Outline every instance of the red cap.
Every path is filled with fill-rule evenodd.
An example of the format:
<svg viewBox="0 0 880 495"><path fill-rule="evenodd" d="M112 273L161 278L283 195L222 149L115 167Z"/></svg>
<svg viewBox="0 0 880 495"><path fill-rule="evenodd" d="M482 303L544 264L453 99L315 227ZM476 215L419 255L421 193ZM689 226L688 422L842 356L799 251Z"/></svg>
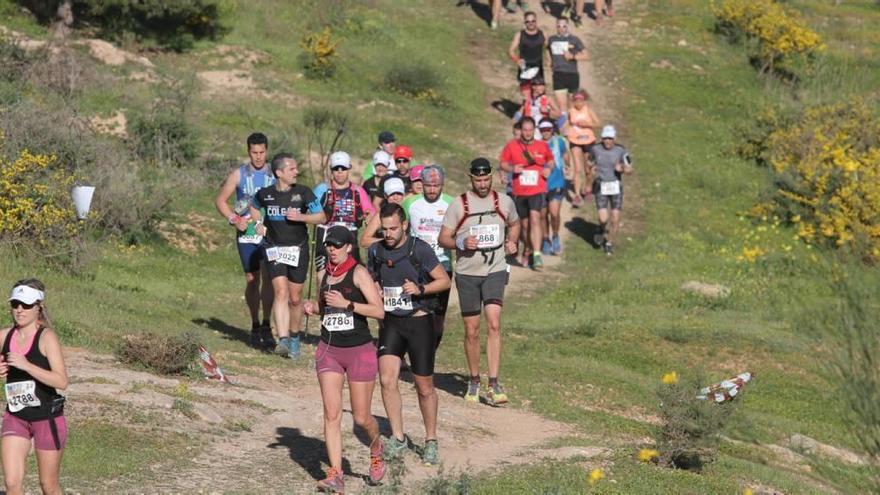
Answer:
<svg viewBox="0 0 880 495"><path fill-rule="evenodd" d="M426 167L423 165L419 165L414 167L410 170L410 180L413 181L421 181L422 179L421 174L423 170Z"/></svg>
<svg viewBox="0 0 880 495"><path fill-rule="evenodd" d="M410 147L403 145L398 145L394 153L394 159L403 158L412 159L412 150Z"/></svg>

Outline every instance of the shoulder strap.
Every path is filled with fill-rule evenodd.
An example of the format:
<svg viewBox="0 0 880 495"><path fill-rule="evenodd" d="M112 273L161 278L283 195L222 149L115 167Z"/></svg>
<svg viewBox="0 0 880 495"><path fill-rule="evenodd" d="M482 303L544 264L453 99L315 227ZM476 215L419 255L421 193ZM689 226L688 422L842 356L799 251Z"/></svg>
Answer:
<svg viewBox="0 0 880 495"><path fill-rule="evenodd" d="M416 271L417 275L421 282L422 276L422 265L420 261L415 254L415 248L417 240L416 236L410 235L408 243L408 257L411 264Z"/></svg>
<svg viewBox="0 0 880 495"><path fill-rule="evenodd" d="M363 217L363 211L361 201L360 187L356 185L352 182L350 182L350 188L353 198L355 221L359 224Z"/></svg>
<svg viewBox="0 0 880 495"><path fill-rule="evenodd" d="M456 226L455 230L452 235L456 235L463 224L469 215L469 205L467 196L467 192L460 194L463 206L463 212L461 218Z"/></svg>
<svg viewBox="0 0 880 495"><path fill-rule="evenodd" d="M506 215L502 211L500 207L500 197L496 191L492 190L494 208L496 212L505 224L507 219Z"/></svg>
<svg viewBox="0 0 880 495"><path fill-rule="evenodd" d="M10 328L4 341L2 349L2 352L4 355L10 352L10 346L13 333L16 329L18 327L12 326L14 327Z"/></svg>

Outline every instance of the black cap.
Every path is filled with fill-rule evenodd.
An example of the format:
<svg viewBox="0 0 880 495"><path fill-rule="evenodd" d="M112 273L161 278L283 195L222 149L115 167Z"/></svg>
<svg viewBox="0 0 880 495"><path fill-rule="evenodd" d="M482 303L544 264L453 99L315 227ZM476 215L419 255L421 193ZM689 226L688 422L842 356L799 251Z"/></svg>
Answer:
<svg viewBox="0 0 880 495"><path fill-rule="evenodd" d="M396 138L392 132L386 130L380 132L378 136L378 142L381 144L385 144L393 142L396 142Z"/></svg>
<svg viewBox="0 0 880 495"><path fill-rule="evenodd" d="M336 225L329 228L324 239L324 244L329 244L337 248L341 247L347 244L354 244L354 238L351 232L347 227L340 225Z"/></svg>
<svg viewBox="0 0 880 495"><path fill-rule="evenodd" d="M543 77L544 76L536 76L531 80L531 84L536 85L544 85L545 83Z"/></svg>
<svg viewBox="0 0 880 495"><path fill-rule="evenodd" d="M477 176L481 176L490 175L492 172L492 166L489 160L485 158L479 157L470 162L470 166L469 170L471 175Z"/></svg>

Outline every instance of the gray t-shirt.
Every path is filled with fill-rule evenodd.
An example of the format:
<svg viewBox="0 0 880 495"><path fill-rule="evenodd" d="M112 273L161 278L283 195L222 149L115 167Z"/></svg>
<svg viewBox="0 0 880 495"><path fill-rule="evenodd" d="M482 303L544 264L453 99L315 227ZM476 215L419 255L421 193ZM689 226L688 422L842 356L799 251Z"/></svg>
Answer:
<svg viewBox="0 0 880 495"><path fill-rule="evenodd" d="M590 148L590 153L597 168L597 180L604 182L616 181L620 179L620 175L615 169L616 164L623 162L624 156L629 155L623 146L616 144L610 149L606 149L602 144L598 143Z"/></svg>
<svg viewBox="0 0 880 495"><path fill-rule="evenodd" d="M443 219L443 227L452 230L454 239L465 232L476 236L484 246L481 250L469 251L456 250L455 273L463 275L484 276L507 269L504 243L507 225L519 220L513 200L505 194L498 194L498 209L506 216L506 221L499 216L494 205L493 193L488 194L485 198L481 198L471 191L468 191L468 215L456 231L456 228L465 215L463 202L460 196L453 198Z"/></svg>
<svg viewBox="0 0 880 495"><path fill-rule="evenodd" d="M551 56L552 71L562 73L578 73L577 60L565 60L564 53L568 51L574 55L585 49L582 41L576 36L570 34L566 36L553 35L548 38L548 46Z"/></svg>

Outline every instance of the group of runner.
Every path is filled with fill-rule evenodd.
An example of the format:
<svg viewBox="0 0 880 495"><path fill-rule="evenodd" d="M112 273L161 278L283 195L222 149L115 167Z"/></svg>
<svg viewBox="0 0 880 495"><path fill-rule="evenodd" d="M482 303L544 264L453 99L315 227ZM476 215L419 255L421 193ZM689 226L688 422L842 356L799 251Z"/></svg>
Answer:
<svg viewBox="0 0 880 495"><path fill-rule="evenodd" d="M518 9L524 12L529 12L528 3L524 0L488 0L491 15L490 26L492 30L498 29L502 8L511 14L516 13ZM583 18L586 14L585 7L585 0L563 0L563 7L559 17L569 19L579 25L582 23ZM593 5L593 13L595 24L601 25L604 17L614 17L613 0L594 0ZM539 0L540 5L543 11L549 14L551 10L550 2L545 0ZM458 4L474 4L476 0L462 0Z"/></svg>

